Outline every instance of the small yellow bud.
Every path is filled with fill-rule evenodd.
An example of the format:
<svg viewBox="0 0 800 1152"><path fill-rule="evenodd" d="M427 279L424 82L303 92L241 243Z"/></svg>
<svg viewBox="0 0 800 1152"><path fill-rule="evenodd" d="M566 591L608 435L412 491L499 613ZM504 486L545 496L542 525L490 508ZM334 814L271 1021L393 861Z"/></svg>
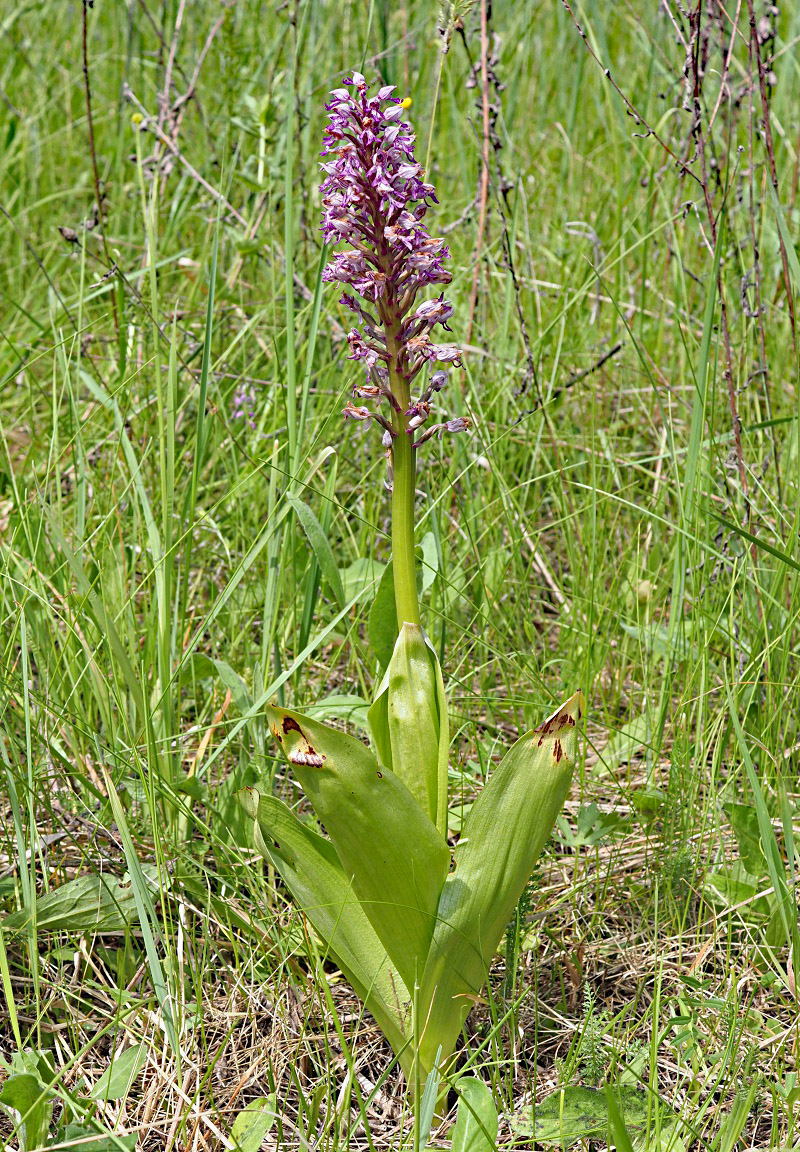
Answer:
<svg viewBox="0 0 800 1152"><path fill-rule="evenodd" d="M137 126L141 124L143 120L143 117L141 113L136 112L131 115L131 122L133 126Z"/></svg>
<svg viewBox="0 0 800 1152"><path fill-rule="evenodd" d="M412 103L412 97L408 96L401 101L401 107L405 109L409 108Z"/></svg>

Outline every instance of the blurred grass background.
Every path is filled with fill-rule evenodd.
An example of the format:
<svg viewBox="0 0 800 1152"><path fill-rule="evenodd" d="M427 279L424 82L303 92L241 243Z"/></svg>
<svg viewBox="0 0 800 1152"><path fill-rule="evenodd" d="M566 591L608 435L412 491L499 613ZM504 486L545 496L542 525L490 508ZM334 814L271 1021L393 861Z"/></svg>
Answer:
<svg viewBox="0 0 800 1152"><path fill-rule="evenodd" d="M570 803L509 934L489 1003L478 1007L465 1040L506 1110L559 1084L647 1083L658 1110L680 1112L685 1147L793 1146L797 1007L790 943L798 938L794 891L798 748L798 359L790 304L798 287L798 9L746 6L576 5L546 0L444 5L411 0L57 3L37 0L0 15L0 330L0 756L5 792L0 811L0 1024L4 1059L26 1048L50 1053L56 1117L137 1135L142 1149L230 1147L231 1124L250 1099L277 1100L271 1139L286 1147L396 1144L407 1118L387 1052L251 847L234 792L254 781L299 798L276 764L262 706L273 695L360 728L377 669L369 648L369 607L388 553L383 461L367 429L342 426L340 412L359 369L346 360L345 314L321 279L318 164L326 94L352 67L399 86L440 201L429 227L452 245L454 337L468 352L444 399L449 413L473 418L474 434L430 442L421 456L418 508L427 629L443 658L455 729L452 784L464 804L512 737L578 687L590 702L587 741ZM141 1044L142 1066L114 1098L88 1095L114 1055ZM772 141L767 141L754 44L761 51ZM315 514L325 545L304 527L299 502ZM729 386L721 298L730 332Z"/></svg>

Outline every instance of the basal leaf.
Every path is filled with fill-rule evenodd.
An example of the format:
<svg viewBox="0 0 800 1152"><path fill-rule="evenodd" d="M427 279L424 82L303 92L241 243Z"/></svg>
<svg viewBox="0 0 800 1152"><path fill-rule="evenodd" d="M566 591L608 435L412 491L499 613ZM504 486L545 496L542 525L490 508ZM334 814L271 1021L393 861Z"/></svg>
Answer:
<svg viewBox="0 0 800 1152"><path fill-rule="evenodd" d="M17 1125L21 1149L25 1151L38 1148L46 1143L53 1111L53 1100L54 1092L42 1084L38 1076L32 1072L22 1072L11 1075L5 1082L0 1091L0 1104L11 1111Z"/></svg>
<svg viewBox="0 0 800 1152"><path fill-rule="evenodd" d="M430 944L439 898L450 860L448 845L402 781L394 773L382 769L368 748L354 738L294 712L272 707L267 710L270 727L330 838L346 877L352 877L354 892L408 989L423 969Z"/></svg>
<svg viewBox="0 0 800 1152"><path fill-rule="evenodd" d="M498 1117L491 1090L485 1082L475 1077L463 1077L456 1083L459 1099L456 1123L452 1137L452 1152L494 1152L498 1130Z"/></svg>
<svg viewBox="0 0 800 1152"><path fill-rule="evenodd" d="M231 1137L238 1152L259 1152L264 1138L274 1124L276 1117L276 1096L273 1092L269 1097L259 1098L250 1102L236 1117L231 1129Z"/></svg>
<svg viewBox="0 0 800 1152"><path fill-rule="evenodd" d="M110 875L87 874L76 878L36 898L36 931L85 931L89 926L93 932L120 932L139 919L135 899L130 881ZM10 929L22 929L28 924L29 912L23 909L8 916L3 926Z"/></svg>
<svg viewBox="0 0 800 1152"><path fill-rule="evenodd" d="M146 1061L147 1047L142 1043L128 1048L118 1056L112 1059L110 1064L93 1086L90 1094L95 1100L118 1100L127 1095L133 1082L142 1070Z"/></svg>
<svg viewBox="0 0 800 1152"><path fill-rule="evenodd" d="M60 1131L56 1141L58 1149L74 1148L74 1152L135 1152L137 1145L137 1136L135 1132L130 1134L108 1133L99 1134L93 1129L83 1124L72 1122Z"/></svg>
<svg viewBox="0 0 800 1152"><path fill-rule="evenodd" d="M370 1010L398 1054L406 1044L405 1027L409 1018L410 996L361 906L330 842L300 822L283 802L271 795L261 795L254 789L243 789L238 796L247 814L254 820L254 839L256 847L276 867L297 906L307 917L342 971Z"/></svg>
<svg viewBox="0 0 800 1152"><path fill-rule="evenodd" d="M421 1066L427 1069L440 1043L446 1058L451 1052L459 1031L475 997L481 991L491 959L567 795L575 760L576 728L584 706L582 694L576 693L538 728L520 738L508 752L473 805L464 824L464 831L455 852L455 866L442 891L436 928L421 988L421 1004L427 1023L421 1046Z"/></svg>
<svg viewBox="0 0 800 1152"><path fill-rule="evenodd" d="M761 844L757 812L753 806L736 803L725 804L725 809L736 837L740 857L748 873L757 877L766 875L767 871L766 859Z"/></svg>
<svg viewBox="0 0 800 1152"><path fill-rule="evenodd" d="M550 1094L534 1107L528 1107L515 1113L511 1121L513 1131L519 1137L527 1137L544 1144L559 1144L565 1147L580 1140L604 1140L609 1132L608 1102L605 1090L574 1086L567 1086ZM626 1127L635 1132L644 1131L647 1121L647 1094L641 1090L627 1087L618 1090L618 1098Z"/></svg>

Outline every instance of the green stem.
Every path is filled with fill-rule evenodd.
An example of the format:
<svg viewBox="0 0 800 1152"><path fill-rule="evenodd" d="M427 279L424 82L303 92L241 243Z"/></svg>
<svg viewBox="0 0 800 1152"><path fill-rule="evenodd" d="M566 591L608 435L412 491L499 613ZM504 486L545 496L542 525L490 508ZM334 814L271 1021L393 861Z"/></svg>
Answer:
<svg viewBox="0 0 800 1152"><path fill-rule="evenodd" d="M407 418L404 414L410 403L410 387L400 367L400 318L393 311L380 314L385 326L389 365L390 386L400 410L394 412L394 438L392 448L393 485L392 504L392 559L398 629L402 629L404 623L421 624L417 590L414 542L414 510L416 467L416 457L412 439L407 427Z"/></svg>
<svg viewBox="0 0 800 1152"><path fill-rule="evenodd" d="M402 628L404 623L421 624L416 579L416 564L414 546L414 508L416 461L411 438L406 430L404 418L398 414L397 421L398 432L393 445L392 548L395 594L398 628Z"/></svg>

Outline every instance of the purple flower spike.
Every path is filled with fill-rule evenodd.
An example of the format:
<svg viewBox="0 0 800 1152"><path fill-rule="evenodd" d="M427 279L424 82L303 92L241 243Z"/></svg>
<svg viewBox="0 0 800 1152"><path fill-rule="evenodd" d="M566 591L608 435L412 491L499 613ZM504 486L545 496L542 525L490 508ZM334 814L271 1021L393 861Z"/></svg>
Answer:
<svg viewBox="0 0 800 1152"><path fill-rule="evenodd" d="M416 304L417 294L426 287L449 284L453 276L443 263L451 256L444 240L430 237L424 221L430 203L439 203L414 155L415 135L403 118L403 106L391 86L381 86L373 97L362 74L355 72L331 93L322 164L322 230L326 243L347 243L347 249L336 252L322 274L325 281L349 285L367 304L346 291L339 301L358 317L360 326L349 332L350 358L364 361L367 381L352 391L355 398L389 402L391 421L349 401L344 416L356 420L376 419L384 428L383 443L391 456L393 438L404 432L418 446L435 431L459 431L470 423L461 418L437 425L427 433L417 434L429 415L431 397L442 389L448 377L443 370L433 371L425 388L416 398L411 396L411 384L423 368L442 363L460 366L461 350L454 344L435 344L429 332L439 323L447 332L454 307L442 296Z"/></svg>

